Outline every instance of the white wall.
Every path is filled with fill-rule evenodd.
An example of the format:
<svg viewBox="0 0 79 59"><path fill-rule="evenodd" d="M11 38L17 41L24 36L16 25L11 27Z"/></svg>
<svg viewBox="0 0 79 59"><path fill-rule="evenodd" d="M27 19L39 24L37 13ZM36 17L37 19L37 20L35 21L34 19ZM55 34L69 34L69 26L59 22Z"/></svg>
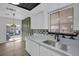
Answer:
<svg viewBox="0 0 79 59"><path fill-rule="evenodd" d="M0 43L2 43L6 42L6 25L8 24L12 24L13 22L12 18L0 17ZM21 20L15 19L15 24L20 25L21 25Z"/></svg>

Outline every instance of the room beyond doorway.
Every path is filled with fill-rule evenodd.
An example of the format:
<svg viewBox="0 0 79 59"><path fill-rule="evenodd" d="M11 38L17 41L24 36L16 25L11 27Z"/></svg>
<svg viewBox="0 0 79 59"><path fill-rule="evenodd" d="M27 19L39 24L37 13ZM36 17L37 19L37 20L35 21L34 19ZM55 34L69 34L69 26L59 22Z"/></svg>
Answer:
<svg viewBox="0 0 79 59"><path fill-rule="evenodd" d="M6 41L12 41L21 40L21 26L20 25L16 25L15 29L12 28L10 24L7 24L6 27Z"/></svg>

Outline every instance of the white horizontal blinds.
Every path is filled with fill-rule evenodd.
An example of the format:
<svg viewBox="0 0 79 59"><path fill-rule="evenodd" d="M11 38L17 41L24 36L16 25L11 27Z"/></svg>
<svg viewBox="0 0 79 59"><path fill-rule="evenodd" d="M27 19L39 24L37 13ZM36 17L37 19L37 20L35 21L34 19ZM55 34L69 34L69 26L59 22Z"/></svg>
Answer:
<svg viewBox="0 0 79 59"><path fill-rule="evenodd" d="M59 25L58 21L59 23L58 13L59 12L51 14L50 15L50 21L51 19L50 24L51 22L50 26L51 32L58 32L59 30L59 28L58 23Z"/></svg>
<svg viewBox="0 0 79 59"><path fill-rule="evenodd" d="M54 13L50 15L51 17L51 25L55 25L58 24L58 13Z"/></svg>
<svg viewBox="0 0 79 59"><path fill-rule="evenodd" d="M55 32L68 33L72 33L73 31L73 8L68 8L63 10L62 10L52 14L50 14L50 30L51 32Z"/></svg>
<svg viewBox="0 0 79 59"><path fill-rule="evenodd" d="M72 20L73 16L73 8L70 8L60 11L60 32L67 33L71 33L73 30L73 18Z"/></svg>

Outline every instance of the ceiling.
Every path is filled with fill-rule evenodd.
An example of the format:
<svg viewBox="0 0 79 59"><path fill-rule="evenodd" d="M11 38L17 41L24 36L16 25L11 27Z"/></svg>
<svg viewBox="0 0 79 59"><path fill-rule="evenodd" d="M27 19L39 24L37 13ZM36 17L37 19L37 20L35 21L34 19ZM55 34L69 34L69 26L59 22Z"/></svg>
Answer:
<svg viewBox="0 0 79 59"><path fill-rule="evenodd" d="M17 6L30 11L40 4L41 3L19 3L19 4L15 6ZM13 5L15 5L14 3Z"/></svg>

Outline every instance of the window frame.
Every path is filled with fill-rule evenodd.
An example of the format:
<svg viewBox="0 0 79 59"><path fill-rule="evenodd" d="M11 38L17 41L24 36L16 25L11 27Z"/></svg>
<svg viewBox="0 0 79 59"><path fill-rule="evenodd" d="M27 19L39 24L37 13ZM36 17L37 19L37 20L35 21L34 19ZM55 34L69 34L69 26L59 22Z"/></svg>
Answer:
<svg viewBox="0 0 79 59"><path fill-rule="evenodd" d="M51 14L58 13L59 15L60 11L61 11L71 8L72 8L72 32L74 29L74 6L72 5L68 5L68 6L58 9L55 10L48 13L49 19L48 25L49 23L48 28L48 32L51 32ZM59 16L59 32L57 33L61 33L60 30L60 14Z"/></svg>

